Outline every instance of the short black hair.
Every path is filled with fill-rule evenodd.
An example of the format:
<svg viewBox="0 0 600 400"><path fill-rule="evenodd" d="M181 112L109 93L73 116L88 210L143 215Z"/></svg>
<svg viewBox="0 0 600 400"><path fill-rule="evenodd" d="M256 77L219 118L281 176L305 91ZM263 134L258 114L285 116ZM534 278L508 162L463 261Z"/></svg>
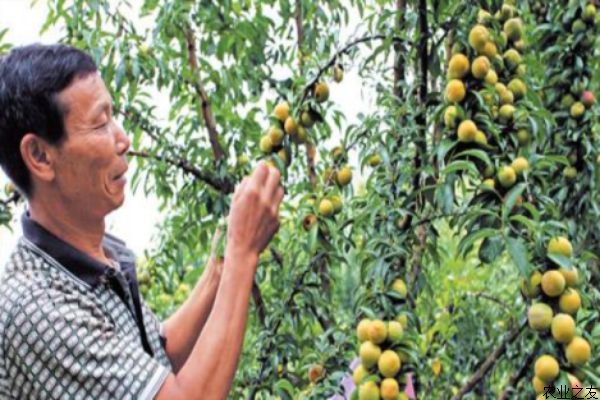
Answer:
<svg viewBox="0 0 600 400"><path fill-rule="evenodd" d="M86 53L73 47L61 44L48 45L35 44L15 48L6 55L0 58L0 165L6 174L25 196L30 196L32 191L30 174L20 154L20 143L25 134L33 133L54 145L60 145L65 136L63 121L66 111L58 102L57 95L71 84L73 80L97 71L97 67L93 59Z"/></svg>

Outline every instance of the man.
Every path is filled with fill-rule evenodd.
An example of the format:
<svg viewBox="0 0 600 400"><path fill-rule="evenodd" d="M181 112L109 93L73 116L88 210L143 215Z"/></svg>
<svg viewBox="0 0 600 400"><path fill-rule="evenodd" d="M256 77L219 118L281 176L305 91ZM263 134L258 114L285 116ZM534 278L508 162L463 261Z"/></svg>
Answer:
<svg viewBox="0 0 600 400"><path fill-rule="evenodd" d="M251 291L259 254L267 245L278 228L278 210L283 196L278 170L261 165L235 190L229 217L225 255L222 267L213 261L186 303L162 325L139 297L133 256L121 241L105 233L105 216L123 204L129 139L114 120L111 99L92 59L79 50L63 45L33 45L15 49L0 61L0 166L28 200L28 211L22 216L23 234L0 280L0 399L157 399L162 400L225 399L230 389L241 351Z"/></svg>

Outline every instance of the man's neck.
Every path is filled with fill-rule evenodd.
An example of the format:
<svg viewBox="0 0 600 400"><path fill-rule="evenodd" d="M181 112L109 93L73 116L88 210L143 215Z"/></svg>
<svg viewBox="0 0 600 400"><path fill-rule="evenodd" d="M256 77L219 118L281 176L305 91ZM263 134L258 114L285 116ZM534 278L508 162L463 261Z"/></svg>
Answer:
<svg viewBox="0 0 600 400"><path fill-rule="evenodd" d="M51 233L60 239L93 258L99 261L110 265L109 260L102 246L102 241L104 237L105 227L104 219L87 219L78 215L74 215L61 208L51 210L42 202L31 201L29 204L29 211L31 218Z"/></svg>

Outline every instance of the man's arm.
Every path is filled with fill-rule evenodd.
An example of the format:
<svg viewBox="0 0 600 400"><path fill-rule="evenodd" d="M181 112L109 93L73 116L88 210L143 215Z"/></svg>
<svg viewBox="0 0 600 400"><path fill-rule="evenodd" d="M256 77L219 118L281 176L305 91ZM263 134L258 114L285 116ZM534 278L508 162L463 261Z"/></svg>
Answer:
<svg viewBox="0 0 600 400"><path fill-rule="evenodd" d="M178 372L168 376L156 397L157 400L221 400L226 399L231 387L241 352L247 319L251 292L260 252L265 248L278 228L278 218L279 206L283 197L283 190L279 185L280 174L277 170L261 164L250 177L244 180L234 195L229 220L224 265L214 305L206 323L188 358Z"/></svg>
<svg viewBox="0 0 600 400"><path fill-rule="evenodd" d="M210 260L202 276L189 297L177 311L168 319L164 323L166 341L166 352L170 360L175 374L179 371L189 356L206 322L213 307L220 281L223 264L223 260L217 258L215 246L221 235L217 230L213 242Z"/></svg>

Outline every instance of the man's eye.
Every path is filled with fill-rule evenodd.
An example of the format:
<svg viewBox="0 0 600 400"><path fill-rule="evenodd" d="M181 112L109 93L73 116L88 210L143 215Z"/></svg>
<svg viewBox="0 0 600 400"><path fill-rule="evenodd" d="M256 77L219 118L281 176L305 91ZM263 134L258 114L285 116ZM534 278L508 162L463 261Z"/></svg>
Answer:
<svg viewBox="0 0 600 400"><path fill-rule="evenodd" d="M105 122L97 126L96 129L102 129L106 128L110 123L111 121L110 119Z"/></svg>

